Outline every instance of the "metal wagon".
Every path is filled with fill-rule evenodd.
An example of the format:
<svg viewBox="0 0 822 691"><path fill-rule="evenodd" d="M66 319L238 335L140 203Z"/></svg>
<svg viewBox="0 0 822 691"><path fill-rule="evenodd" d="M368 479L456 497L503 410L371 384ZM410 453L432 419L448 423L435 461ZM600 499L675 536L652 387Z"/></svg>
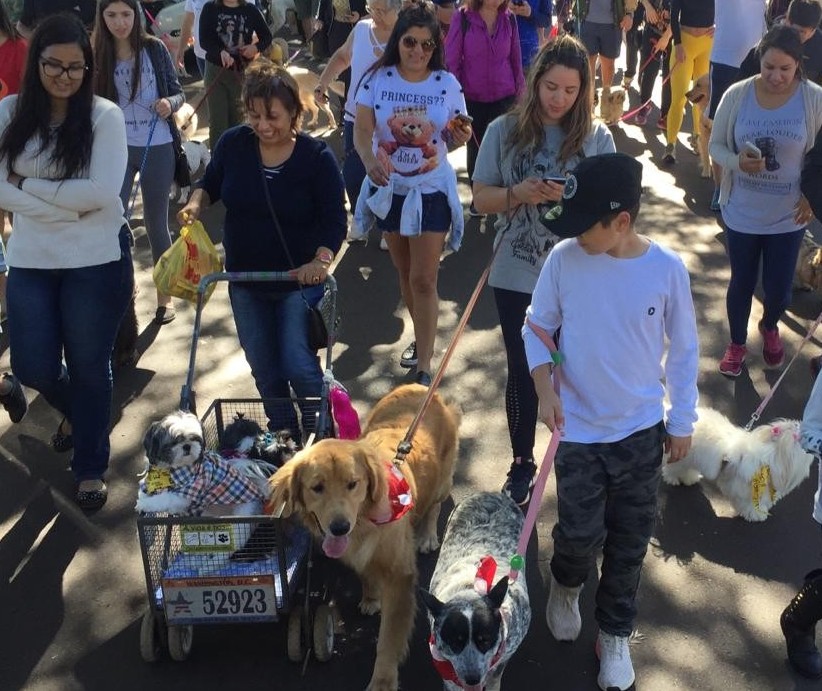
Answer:
<svg viewBox="0 0 822 691"><path fill-rule="evenodd" d="M239 622L247 623L287 621L287 656L293 662L307 663L311 652L318 661L327 661L333 654L335 619L323 581L314 576L311 536L303 527L278 515L199 517L144 513L137 518L137 528L147 587L148 607L141 624L140 651L144 661L155 662L166 649L173 660L182 661L188 658L192 647L194 626ZM299 410L303 427L315 430L306 443L322 437L329 424L329 384L326 378L320 397L311 399L214 399L201 419L206 449L219 450L223 432L237 415L258 423L261 428L277 429L287 426L287 419L276 419L276 411ZM193 383L205 290L216 281L294 281L290 274L282 272L255 272L251 273L220 273L203 277L200 283L187 377L181 391L180 409L195 412ZM333 305L331 322L335 324L336 282L330 275L325 283ZM325 355L325 371L331 371L331 347L336 334L331 329Z"/></svg>

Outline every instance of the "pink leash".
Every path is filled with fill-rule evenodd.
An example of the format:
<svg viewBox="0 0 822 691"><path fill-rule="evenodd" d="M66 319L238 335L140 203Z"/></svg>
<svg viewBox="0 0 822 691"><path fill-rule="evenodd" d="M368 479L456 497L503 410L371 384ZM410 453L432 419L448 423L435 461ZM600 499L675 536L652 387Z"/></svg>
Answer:
<svg viewBox="0 0 822 691"><path fill-rule="evenodd" d="M624 115L620 119L620 121L624 121L632 117L652 102L652 98L650 98L638 107ZM645 63L638 71L637 74L640 75L652 60L656 57L657 53L653 53ZM673 72L680 63L676 63L667 76L662 80L661 85L663 85L670 80Z"/></svg>
<svg viewBox="0 0 822 691"><path fill-rule="evenodd" d="M780 376L768 392L752 415L750 420L745 427L745 431L750 431L759 419L765 408L771 400L790 368L794 363L800 354L803 348L813 335L820 323L822 323L822 313L821 311L814 323L810 327L793 357L783 371Z"/></svg>
<svg viewBox="0 0 822 691"><path fill-rule="evenodd" d="M517 553L510 560L509 581L514 582L525 565L524 559L531 534L535 526L537 515L540 509L543 495L548 476L553 465L562 432L555 427L551 435L550 441L539 470L533 489L517 548ZM558 367L561 363L562 357L548 332L526 318L526 323L550 351L554 367L552 382L558 396L560 392L560 380Z"/></svg>

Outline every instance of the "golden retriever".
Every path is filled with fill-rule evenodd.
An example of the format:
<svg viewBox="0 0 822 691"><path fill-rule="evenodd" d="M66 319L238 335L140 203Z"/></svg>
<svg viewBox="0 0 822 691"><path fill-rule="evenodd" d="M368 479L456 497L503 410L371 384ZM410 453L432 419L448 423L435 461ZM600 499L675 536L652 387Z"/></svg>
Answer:
<svg viewBox="0 0 822 691"><path fill-rule="evenodd" d="M414 501L413 509L392 521L388 479L397 450L428 390L416 383L398 387L379 401L369 415L361 439L354 441L330 439L321 441L300 452L271 478L273 493L268 507L275 512L284 504L283 515L295 514L310 529L328 556L340 559L357 573L362 583L361 611L366 614L381 613L375 665L367 691L396 691L398 687L398 666L406 657L416 609L417 551L428 552L440 546L436 532L441 503L451 491L458 446L459 412L435 394L414 436L412 449L400 467Z"/></svg>
<svg viewBox="0 0 822 691"><path fill-rule="evenodd" d="M694 107L694 113L697 153L699 157L701 177L708 178L712 176L709 154L709 142L711 133L712 121L707 117L711 98L709 74L704 74L695 80L693 88L686 92L686 98Z"/></svg>

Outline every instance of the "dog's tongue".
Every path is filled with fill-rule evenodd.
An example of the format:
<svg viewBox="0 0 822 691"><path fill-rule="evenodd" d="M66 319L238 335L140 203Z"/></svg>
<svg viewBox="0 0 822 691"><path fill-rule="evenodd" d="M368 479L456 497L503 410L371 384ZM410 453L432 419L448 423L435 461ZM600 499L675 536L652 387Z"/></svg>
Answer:
<svg viewBox="0 0 822 691"><path fill-rule="evenodd" d="M337 537L328 535L323 539L322 548L325 555L331 558L337 558L341 557L347 548L349 543L349 536L345 536Z"/></svg>

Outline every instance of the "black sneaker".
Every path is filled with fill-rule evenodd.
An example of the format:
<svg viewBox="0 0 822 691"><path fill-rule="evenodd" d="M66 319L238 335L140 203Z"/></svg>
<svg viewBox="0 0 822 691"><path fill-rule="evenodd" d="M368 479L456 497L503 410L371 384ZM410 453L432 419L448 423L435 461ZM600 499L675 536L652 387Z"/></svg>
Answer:
<svg viewBox="0 0 822 691"><path fill-rule="evenodd" d="M507 495L517 504L521 506L525 504L529 501L536 471L536 466L532 458L524 460L517 458L512 463L508 472L508 475L502 491Z"/></svg>
<svg viewBox="0 0 822 691"><path fill-rule="evenodd" d="M28 406L27 399L20 383L12 374L4 373L2 376L2 380L11 384L11 390L5 394L0 394L0 403L8 412L10 418L13 423L19 423L27 412Z"/></svg>
<svg viewBox="0 0 822 691"><path fill-rule="evenodd" d="M415 340L401 353L400 366L406 368L411 368L416 366L418 361L416 345Z"/></svg>

